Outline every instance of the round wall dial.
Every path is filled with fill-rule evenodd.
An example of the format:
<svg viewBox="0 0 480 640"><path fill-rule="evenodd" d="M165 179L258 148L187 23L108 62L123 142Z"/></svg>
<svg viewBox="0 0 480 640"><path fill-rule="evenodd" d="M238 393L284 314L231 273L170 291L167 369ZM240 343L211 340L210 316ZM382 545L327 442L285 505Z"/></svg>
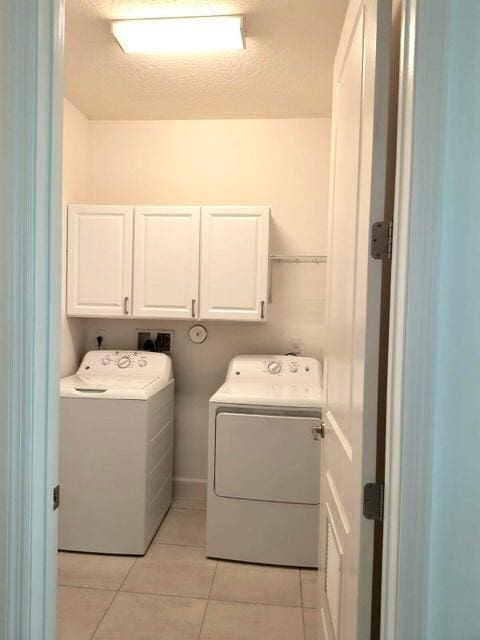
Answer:
<svg viewBox="0 0 480 640"><path fill-rule="evenodd" d="M203 343L207 338L208 334L206 328L202 325L197 324L192 326L189 331L189 337L192 342L198 344Z"/></svg>

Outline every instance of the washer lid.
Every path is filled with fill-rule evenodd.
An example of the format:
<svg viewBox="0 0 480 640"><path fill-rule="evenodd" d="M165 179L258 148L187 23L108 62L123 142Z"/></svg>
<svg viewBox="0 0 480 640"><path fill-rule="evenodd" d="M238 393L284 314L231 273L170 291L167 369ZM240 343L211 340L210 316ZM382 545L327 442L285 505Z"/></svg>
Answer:
<svg viewBox="0 0 480 640"><path fill-rule="evenodd" d="M129 399L146 400L157 392L166 385L166 381L157 376L153 377L149 376L125 376L119 377L91 375L93 376L78 375L74 375L61 380L60 391L61 397L74 397L78 398L83 397L113 399Z"/></svg>
<svg viewBox="0 0 480 640"><path fill-rule="evenodd" d="M262 355L260 356L238 356L232 360L229 366L225 383L219 389L211 398L211 402L230 404L277 406L305 408L321 408L323 404L322 371L320 362L313 358L273 355Z"/></svg>

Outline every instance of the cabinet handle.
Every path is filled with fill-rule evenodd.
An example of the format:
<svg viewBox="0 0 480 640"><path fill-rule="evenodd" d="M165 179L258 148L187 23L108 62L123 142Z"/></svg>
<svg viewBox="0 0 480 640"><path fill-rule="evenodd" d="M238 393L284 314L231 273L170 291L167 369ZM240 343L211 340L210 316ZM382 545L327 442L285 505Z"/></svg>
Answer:
<svg viewBox="0 0 480 640"><path fill-rule="evenodd" d="M195 316L195 304L196 300L194 299L192 299L191 308L191 313L193 319Z"/></svg>
<svg viewBox="0 0 480 640"><path fill-rule="evenodd" d="M265 317L265 301L261 301L261 319L264 319Z"/></svg>
<svg viewBox="0 0 480 640"><path fill-rule="evenodd" d="M124 314L127 315L129 314L128 306L129 298L127 295L124 299Z"/></svg>

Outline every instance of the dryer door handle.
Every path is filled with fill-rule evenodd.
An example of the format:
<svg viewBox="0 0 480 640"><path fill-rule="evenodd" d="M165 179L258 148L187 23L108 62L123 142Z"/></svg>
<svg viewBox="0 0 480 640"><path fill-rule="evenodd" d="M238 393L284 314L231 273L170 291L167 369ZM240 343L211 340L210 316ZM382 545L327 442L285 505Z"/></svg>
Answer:
<svg viewBox="0 0 480 640"><path fill-rule="evenodd" d="M323 421L320 426L312 426L311 429L313 438L315 441L319 441L320 439L324 439L325 435L325 425Z"/></svg>

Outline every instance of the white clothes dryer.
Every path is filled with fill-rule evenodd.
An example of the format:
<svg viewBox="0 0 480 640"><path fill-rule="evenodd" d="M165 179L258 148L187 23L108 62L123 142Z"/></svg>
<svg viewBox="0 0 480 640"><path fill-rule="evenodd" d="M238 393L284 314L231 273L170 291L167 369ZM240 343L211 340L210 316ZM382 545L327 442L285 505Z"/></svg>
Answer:
<svg viewBox="0 0 480 640"><path fill-rule="evenodd" d="M290 356L238 356L230 362L225 382L210 400L207 512L207 556L258 563L317 568L320 467L320 443L316 436L320 432L323 397L321 364L316 359Z"/></svg>
<svg viewBox="0 0 480 640"><path fill-rule="evenodd" d="M174 382L170 357L161 353L98 350L87 352L76 374L60 381L60 482L61 504L59 512L59 549L66 550L115 554L143 555L171 504L172 498Z"/></svg>

